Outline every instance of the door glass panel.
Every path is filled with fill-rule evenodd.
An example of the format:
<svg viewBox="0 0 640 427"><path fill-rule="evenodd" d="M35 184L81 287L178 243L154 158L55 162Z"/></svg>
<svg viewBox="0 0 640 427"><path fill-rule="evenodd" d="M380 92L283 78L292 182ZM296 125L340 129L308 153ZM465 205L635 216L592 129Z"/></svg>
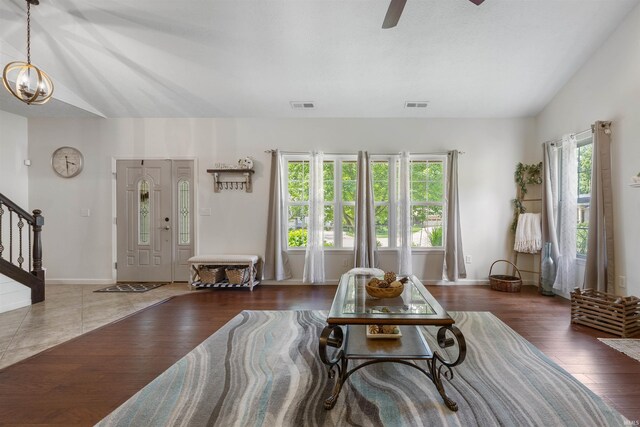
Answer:
<svg viewBox="0 0 640 427"><path fill-rule="evenodd" d="M190 202L189 181L185 180L180 180L178 183L178 244L185 245L190 244L190 225L189 221L190 217Z"/></svg>
<svg viewBox="0 0 640 427"><path fill-rule="evenodd" d="M138 220L139 218L138 228L139 232L138 237L138 243L142 245L149 244L150 234L150 197L149 184L147 180L141 180L138 184Z"/></svg>

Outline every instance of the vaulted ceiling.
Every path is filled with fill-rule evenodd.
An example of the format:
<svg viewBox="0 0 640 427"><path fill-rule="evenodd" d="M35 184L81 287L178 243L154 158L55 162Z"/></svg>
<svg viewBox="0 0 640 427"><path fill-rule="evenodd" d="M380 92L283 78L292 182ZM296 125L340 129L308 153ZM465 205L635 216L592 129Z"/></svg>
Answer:
<svg viewBox="0 0 640 427"><path fill-rule="evenodd" d="M523 117L536 115L637 4L639 0L487 0L479 7L467 0L409 0L396 28L381 29L389 0L292 0L288 1L250 0L40 0L40 5L32 8L32 61L49 73L56 85L56 100L44 106L25 106L2 90L0 109L27 116L179 117ZM3 0L0 4L0 65L25 58L26 4L25 0ZM315 101L315 110L292 110L290 101ZM405 101L429 101L427 109L405 109Z"/></svg>

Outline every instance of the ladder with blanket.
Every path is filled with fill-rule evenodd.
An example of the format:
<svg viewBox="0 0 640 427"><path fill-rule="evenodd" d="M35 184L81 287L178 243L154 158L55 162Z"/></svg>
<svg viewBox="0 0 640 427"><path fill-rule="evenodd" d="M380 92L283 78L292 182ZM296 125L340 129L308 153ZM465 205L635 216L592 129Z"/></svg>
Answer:
<svg viewBox="0 0 640 427"><path fill-rule="evenodd" d="M542 248L541 217L541 213L542 202L541 193L542 189L540 184L536 182L518 182L517 198L513 201L515 210L512 231L514 231L513 263L521 272L533 274L533 280L540 277L540 265L541 261L540 252ZM518 267L518 261L525 261L523 255L532 255L533 258L529 264L531 268L522 268ZM529 195L529 190L532 190L531 195Z"/></svg>

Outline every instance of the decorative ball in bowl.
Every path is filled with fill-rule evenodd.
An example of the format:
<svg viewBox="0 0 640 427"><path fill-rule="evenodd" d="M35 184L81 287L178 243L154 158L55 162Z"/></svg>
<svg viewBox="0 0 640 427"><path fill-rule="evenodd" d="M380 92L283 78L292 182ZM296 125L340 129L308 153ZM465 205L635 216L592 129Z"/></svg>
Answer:
<svg viewBox="0 0 640 427"><path fill-rule="evenodd" d="M407 280L406 278L398 280L397 281L395 273L387 272L384 279L372 278L365 286L366 291L371 297L380 299L387 298L395 298L402 294L404 288L404 284Z"/></svg>

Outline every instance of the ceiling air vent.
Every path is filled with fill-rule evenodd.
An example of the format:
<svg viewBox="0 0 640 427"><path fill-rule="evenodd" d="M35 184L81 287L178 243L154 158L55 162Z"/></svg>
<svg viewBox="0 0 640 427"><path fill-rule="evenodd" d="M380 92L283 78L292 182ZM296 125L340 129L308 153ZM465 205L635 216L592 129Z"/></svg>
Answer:
<svg viewBox="0 0 640 427"><path fill-rule="evenodd" d="M405 108L427 108L428 104L428 102L426 101L407 101L405 104Z"/></svg>
<svg viewBox="0 0 640 427"><path fill-rule="evenodd" d="M304 101L306 102L300 101L291 101L290 104L293 110L294 109L315 109L315 103L311 101Z"/></svg>

